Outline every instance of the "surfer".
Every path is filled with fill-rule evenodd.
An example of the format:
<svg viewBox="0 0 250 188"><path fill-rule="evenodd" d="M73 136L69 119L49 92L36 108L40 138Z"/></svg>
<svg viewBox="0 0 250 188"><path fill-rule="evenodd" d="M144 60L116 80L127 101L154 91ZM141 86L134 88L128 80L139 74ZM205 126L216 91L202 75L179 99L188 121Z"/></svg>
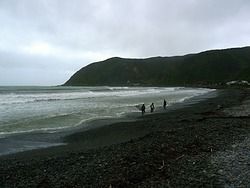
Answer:
<svg viewBox="0 0 250 188"><path fill-rule="evenodd" d="M145 112L145 105L143 104L141 108L142 114L142 116Z"/></svg>
<svg viewBox="0 0 250 188"><path fill-rule="evenodd" d="M163 108L166 109L166 100L164 98Z"/></svg>
<svg viewBox="0 0 250 188"><path fill-rule="evenodd" d="M154 108L154 104L153 102L150 106L150 112L152 113L153 112L155 107Z"/></svg>

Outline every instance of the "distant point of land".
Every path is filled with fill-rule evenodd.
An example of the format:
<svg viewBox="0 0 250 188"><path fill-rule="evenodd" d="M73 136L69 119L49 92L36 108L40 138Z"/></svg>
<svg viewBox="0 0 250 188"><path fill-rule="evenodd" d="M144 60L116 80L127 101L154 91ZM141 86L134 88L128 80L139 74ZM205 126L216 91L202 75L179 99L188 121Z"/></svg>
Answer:
<svg viewBox="0 0 250 188"><path fill-rule="evenodd" d="M182 56L164 57L154 57L142 59L134 59L115 57L102 61L93 63L79 70L63 85L66 86L123 86L178 86L213 87L231 87L236 85L228 83L242 83L240 84L235 84L241 87L249 87L250 77L250 47L243 47L241 48L237 48L207 51L195 54L190 54Z"/></svg>

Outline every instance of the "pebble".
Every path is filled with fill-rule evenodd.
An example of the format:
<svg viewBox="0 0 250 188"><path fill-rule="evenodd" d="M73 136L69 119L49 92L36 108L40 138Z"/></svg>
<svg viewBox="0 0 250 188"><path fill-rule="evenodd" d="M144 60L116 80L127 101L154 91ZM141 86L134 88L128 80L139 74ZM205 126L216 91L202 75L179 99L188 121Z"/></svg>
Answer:
<svg viewBox="0 0 250 188"><path fill-rule="evenodd" d="M137 139L133 139L127 142L90 150L76 149L73 152L38 158L35 157L26 159L0 159L0 187L21 187L164 187L197 187L250 187L249 181L250 173L249 135L250 129L244 119L236 118L223 118L223 115L214 113L207 113L208 108L215 109L211 104L219 104L215 102L208 105L204 108L204 104L193 109L183 110L186 113L160 115L140 121L134 123L133 126L140 126L146 129L151 129L150 133ZM228 97L227 100L233 100L235 97ZM224 98L218 101L224 106L222 101ZM181 119L185 119L185 121L177 121Z"/></svg>
<svg viewBox="0 0 250 188"><path fill-rule="evenodd" d="M220 177L219 177L222 181L227 182L224 186L235 187L250 187L250 168L248 164L250 163L250 135L245 138L246 139L238 143L232 145L231 149L224 151L216 153L216 155L212 156L212 164L224 169L223 173L218 171Z"/></svg>

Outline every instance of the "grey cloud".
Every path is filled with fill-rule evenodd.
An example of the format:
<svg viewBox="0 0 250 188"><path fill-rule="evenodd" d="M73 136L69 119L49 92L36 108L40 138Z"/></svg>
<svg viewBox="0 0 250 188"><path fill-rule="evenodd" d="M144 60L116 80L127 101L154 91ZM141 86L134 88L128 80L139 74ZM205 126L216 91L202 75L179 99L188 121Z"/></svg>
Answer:
<svg viewBox="0 0 250 188"><path fill-rule="evenodd" d="M69 59L65 60L53 57L40 57L29 55L28 57L27 55L5 52L0 52L1 63L0 64L0 85L58 85L62 84L73 74L85 64L82 63L82 59L77 61L78 60L73 61Z"/></svg>
<svg viewBox="0 0 250 188"><path fill-rule="evenodd" d="M24 1L12 0L1 0L0 3L0 66L1 70L22 67L27 70L31 68L38 71L48 71L52 70L60 72L74 71L94 61L103 60L102 57L112 56L133 57L140 57L182 55L217 48L225 48L249 45L250 41L250 1L246 0L209 0L205 1L197 0L178 0L174 1L170 0L136 0L138 1L128 0L121 1L113 0L104 1L100 0L75 0L71 1L65 0L28 0ZM26 54L21 51L22 48L30 46L37 42L43 42L50 45L54 48L59 49L57 52L62 57L58 57L53 54L47 54L45 57L38 54ZM72 58L63 57L68 53L79 57ZM7 53L12 54L9 57Z"/></svg>

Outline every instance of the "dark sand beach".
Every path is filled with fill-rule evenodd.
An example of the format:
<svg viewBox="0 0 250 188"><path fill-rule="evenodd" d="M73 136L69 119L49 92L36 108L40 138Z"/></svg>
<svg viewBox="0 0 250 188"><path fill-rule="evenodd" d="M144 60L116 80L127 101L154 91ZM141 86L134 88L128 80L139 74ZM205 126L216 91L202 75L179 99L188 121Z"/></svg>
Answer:
<svg viewBox="0 0 250 188"><path fill-rule="evenodd" d="M250 187L250 121L250 90L228 89L218 90L218 96L195 104L191 104L183 108L140 117L136 121L116 123L85 131L75 133L62 138L66 145L24 152L0 157L0 187Z"/></svg>

